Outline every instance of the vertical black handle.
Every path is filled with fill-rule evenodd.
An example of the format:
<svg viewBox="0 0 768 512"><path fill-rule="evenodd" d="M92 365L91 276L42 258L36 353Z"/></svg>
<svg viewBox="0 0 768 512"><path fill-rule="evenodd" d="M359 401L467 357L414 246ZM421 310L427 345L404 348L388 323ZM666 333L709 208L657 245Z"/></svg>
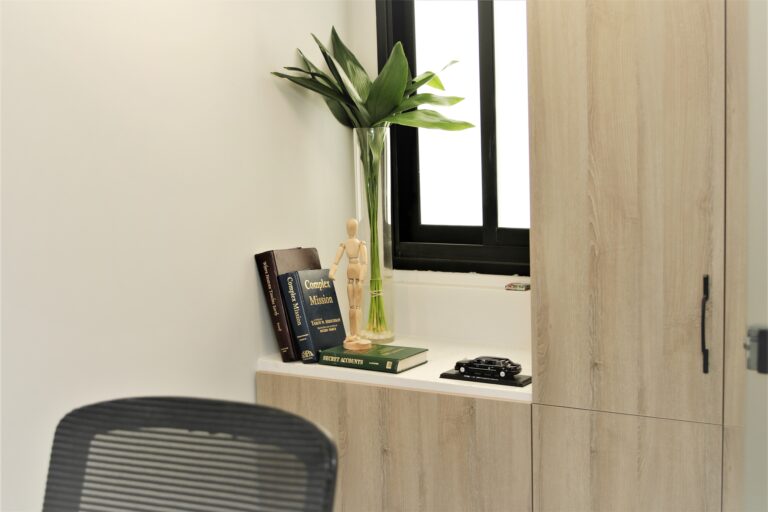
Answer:
<svg viewBox="0 0 768 512"><path fill-rule="evenodd" d="M706 315L707 303L709 299L709 275L704 275L703 280L703 295L701 303L701 348L703 360L703 373L707 374L709 371L709 351L706 345Z"/></svg>

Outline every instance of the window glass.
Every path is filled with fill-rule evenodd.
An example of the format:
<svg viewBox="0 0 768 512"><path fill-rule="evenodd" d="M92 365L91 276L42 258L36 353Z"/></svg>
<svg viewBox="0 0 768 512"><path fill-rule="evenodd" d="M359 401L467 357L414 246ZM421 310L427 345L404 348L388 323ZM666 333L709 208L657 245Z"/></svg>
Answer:
<svg viewBox="0 0 768 512"><path fill-rule="evenodd" d="M527 49L526 16L526 4L523 0L494 2L496 129L498 217L499 228L530 228L529 171Z"/></svg>
<svg viewBox="0 0 768 512"><path fill-rule="evenodd" d="M438 130L419 129L418 137L419 153L421 223L431 225L480 226L483 222L482 201L479 62L478 21L477 3L472 1L417 0L414 4L417 74L429 70L438 72L448 94L466 98L461 103L448 107L425 106L421 107L437 110L447 117L472 122L476 128L454 132ZM442 67L452 60L460 61L441 72ZM443 93L424 87L419 92Z"/></svg>

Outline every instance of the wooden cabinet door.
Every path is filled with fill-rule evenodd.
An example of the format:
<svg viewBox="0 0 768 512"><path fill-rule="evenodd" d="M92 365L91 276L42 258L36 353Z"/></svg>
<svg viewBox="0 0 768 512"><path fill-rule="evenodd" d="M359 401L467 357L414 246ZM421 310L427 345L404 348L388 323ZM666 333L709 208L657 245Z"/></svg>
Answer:
<svg viewBox="0 0 768 512"><path fill-rule="evenodd" d="M532 509L531 454L531 405L526 403L463 397L257 372L257 402L287 410L311 420L327 430L337 445L339 459L337 491L334 510L341 512L411 511L436 512L489 511L528 512Z"/></svg>
<svg viewBox="0 0 768 512"><path fill-rule="evenodd" d="M721 465L722 426L611 413L596 412L548 406L533 405L534 511L539 512L648 512L696 512L719 511L721 504Z"/></svg>
<svg viewBox="0 0 768 512"><path fill-rule="evenodd" d="M715 423L722 423L724 186L724 0L649 1L639 0L528 0L532 223L531 238L534 363L534 403ZM710 296L705 315L706 344L709 350L709 373L703 373L700 326L704 275L710 275Z"/></svg>

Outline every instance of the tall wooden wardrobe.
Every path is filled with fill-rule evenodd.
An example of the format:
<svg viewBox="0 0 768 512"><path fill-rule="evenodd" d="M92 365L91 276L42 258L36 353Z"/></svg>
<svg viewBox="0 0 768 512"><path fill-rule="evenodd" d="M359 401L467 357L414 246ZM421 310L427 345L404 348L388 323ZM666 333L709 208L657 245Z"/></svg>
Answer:
<svg viewBox="0 0 768 512"><path fill-rule="evenodd" d="M737 30L743 19L741 7L730 0L528 1L532 224L531 236L534 386L533 409L534 509L542 511L721 510L724 490L729 500L736 490L723 485L723 465L735 455L723 447L724 426L738 424L736 371L743 332L743 270L740 264L742 205L737 204L744 174L737 154L744 106L737 94L743 77L725 76L740 60Z"/></svg>

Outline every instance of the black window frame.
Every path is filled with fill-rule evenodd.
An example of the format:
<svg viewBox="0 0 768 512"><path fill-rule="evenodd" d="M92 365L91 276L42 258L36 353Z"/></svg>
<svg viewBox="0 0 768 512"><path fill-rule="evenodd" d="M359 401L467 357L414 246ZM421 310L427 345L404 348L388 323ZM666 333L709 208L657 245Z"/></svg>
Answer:
<svg viewBox="0 0 768 512"><path fill-rule="evenodd" d="M441 271L512 275L530 275L530 254L529 229L498 228L498 206L496 164L496 141L493 0L476 0L478 7L480 65L481 147L483 226L421 225L418 149L418 129L393 125L390 130L393 261L395 269ZM379 70L383 67L395 42L402 42L414 77L416 69L414 0L376 0L378 59Z"/></svg>

